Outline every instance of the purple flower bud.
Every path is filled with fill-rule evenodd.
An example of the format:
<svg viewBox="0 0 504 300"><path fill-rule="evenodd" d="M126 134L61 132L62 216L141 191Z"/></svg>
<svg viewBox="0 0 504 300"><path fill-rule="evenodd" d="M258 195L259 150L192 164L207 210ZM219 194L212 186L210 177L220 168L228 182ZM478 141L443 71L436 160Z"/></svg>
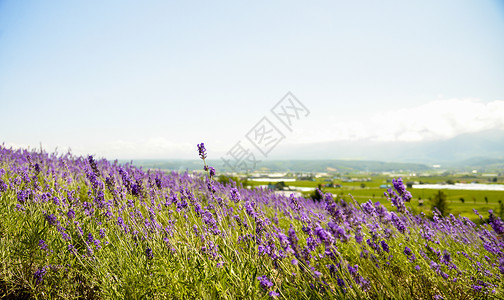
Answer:
<svg viewBox="0 0 504 300"><path fill-rule="evenodd" d="M358 269L358 265L354 265L354 267L353 267L349 265L348 266L348 270L350 274L354 276L357 275Z"/></svg>
<svg viewBox="0 0 504 300"><path fill-rule="evenodd" d="M75 211L71 209L69 209L69 211L67 212L67 216L70 220L71 219L75 218Z"/></svg>
<svg viewBox="0 0 504 300"><path fill-rule="evenodd" d="M280 295L280 294L274 291L270 291L268 294L269 296L274 298Z"/></svg>
<svg viewBox="0 0 504 300"><path fill-rule="evenodd" d="M381 245L383 250L388 253L389 252L389 248L388 244L384 241L381 241Z"/></svg>
<svg viewBox="0 0 504 300"><path fill-rule="evenodd" d="M59 223L56 216L54 214L48 215L46 213L45 217L47 222L51 225L55 225L59 224Z"/></svg>
<svg viewBox="0 0 504 300"><path fill-rule="evenodd" d="M274 285L273 284L267 277L268 276L263 275L256 278L260 281L260 286L265 290L267 290Z"/></svg>
<svg viewBox="0 0 504 300"><path fill-rule="evenodd" d="M206 149L204 145L204 143L200 143L202 144L198 144L197 146L199 154L199 156L203 161L207 156Z"/></svg>
<svg viewBox="0 0 504 300"><path fill-rule="evenodd" d="M92 243L94 241L94 237L93 237L92 233L89 233L87 238L87 242L90 243Z"/></svg>
<svg viewBox="0 0 504 300"><path fill-rule="evenodd" d="M478 285L472 285L472 288L477 292L482 292L480 291L484 288L482 286Z"/></svg>
<svg viewBox="0 0 504 300"><path fill-rule="evenodd" d="M343 287L345 287L345 281L343 279L339 278L337 278L337 282L338 286Z"/></svg>
<svg viewBox="0 0 504 300"><path fill-rule="evenodd" d="M441 258L441 262L445 264L448 264L451 260L451 256L449 252L445 249L443 254Z"/></svg>
<svg viewBox="0 0 504 300"><path fill-rule="evenodd" d="M37 285L43 282L43 278L46 273L47 267L42 267L44 268L39 269L35 272L34 277L36 280L36 285Z"/></svg>
<svg viewBox="0 0 504 300"><path fill-rule="evenodd" d="M146 254L147 259L152 260L154 256L153 253L152 249L151 248L147 248L145 252Z"/></svg>
<svg viewBox="0 0 504 300"><path fill-rule="evenodd" d="M237 188L231 188L230 193L231 191L231 200L236 203L238 203L241 199L241 197L239 193Z"/></svg>
<svg viewBox="0 0 504 300"><path fill-rule="evenodd" d="M489 210L490 217L489 218L489 222L493 230L498 234L504 234L504 222L498 217L497 217L494 215L492 210Z"/></svg>
<svg viewBox="0 0 504 300"><path fill-rule="evenodd" d="M40 240L38 244L41 249L45 251L49 250L48 249L48 245L46 244L44 240Z"/></svg>
<svg viewBox="0 0 504 300"><path fill-rule="evenodd" d="M215 168L211 167L207 168L209 169L209 175L210 177L214 177L216 173L216 172Z"/></svg>

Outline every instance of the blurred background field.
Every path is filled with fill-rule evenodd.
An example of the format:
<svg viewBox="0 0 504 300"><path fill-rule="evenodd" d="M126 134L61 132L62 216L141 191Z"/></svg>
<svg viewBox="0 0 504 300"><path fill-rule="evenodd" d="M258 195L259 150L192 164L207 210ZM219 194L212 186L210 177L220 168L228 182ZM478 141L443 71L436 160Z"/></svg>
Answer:
<svg viewBox="0 0 504 300"><path fill-rule="evenodd" d="M339 198L347 199L351 196L361 204L370 200L373 202L379 202L389 209L392 208L390 203L384 195L387 189L382 186L392 185L390 176L373 176L371 177L353 177L357 181L350 181L343 179L334 179L330 177L325 178L323 177L310 180L298 180L289 182L285 182L285 191L299 187L314 188L320 188L322 191L331 193ZM504 200L504 191L480 190L462 190L440 189L446 195L447 207L446 213L450 213L456 216L460 215L468 218L477 223L480 218L474 214L473 209L483 212L486 212L491 209L498 215L502 215L504 212L500 205ZM413 196L412 201L407 205L413 212L431 214L433 203L432 201L438 193L438 189L410 188L409 189ZM473 181L482 180L482 178L475 176L471 178L450 176L435 176L431 177L420 177L413 179L425 184L430 183L434 184L439 183L454 182L467 182L468 179ZM271 186L272 183L268 181L251 181L247 180L246 183L252 187ZM301 193L307 197L313 196L314 191L305 191ZM502 177L496 177L497 181L488 184L502 184ZM406 182L412 179L407 177L402 179ZM409 185L414 185L412 180Z"/></svg>

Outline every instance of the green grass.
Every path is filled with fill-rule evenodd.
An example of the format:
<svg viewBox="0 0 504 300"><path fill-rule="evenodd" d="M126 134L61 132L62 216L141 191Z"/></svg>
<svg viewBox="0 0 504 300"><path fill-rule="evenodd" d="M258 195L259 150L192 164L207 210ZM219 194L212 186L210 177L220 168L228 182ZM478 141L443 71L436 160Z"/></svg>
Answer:
<svg viewBox="0 0 504 300"><path fill-rule="evenodd" d="M126 167L127 171L107 162L100 162L98 171L91 171L90 162L81 158L52 158L43 153L30 153L43 167L38 172L24 155L5 153L0 160L0 184L9 183L0 195L0 297L12 298L59 299L270 299L269 293L276 292L281 299L432 299L439 295L446 299L503 298L504 288L499 263L504 248L502 240L487 223L475 225L463 219L445 218L432 220L396 210L386 211L380 206L372 208L358 204L368 201L370 191L390 209L390 203L378 195L378 188L360 188L359 184L334 190L341 196L333 200L328 193L323 204L300 198L289 199L267 191L260 192L212 182L208 174L165 173ZM270 282L267 286L261 286L258 276L266 276ZM416 197L408 206L414 211L417 206ZM233 199L234 192L239 193L241 199ZM443 261L445 252L450 254L448 261ZM412 254L405 254L406 247L410 247Z"/></svg>

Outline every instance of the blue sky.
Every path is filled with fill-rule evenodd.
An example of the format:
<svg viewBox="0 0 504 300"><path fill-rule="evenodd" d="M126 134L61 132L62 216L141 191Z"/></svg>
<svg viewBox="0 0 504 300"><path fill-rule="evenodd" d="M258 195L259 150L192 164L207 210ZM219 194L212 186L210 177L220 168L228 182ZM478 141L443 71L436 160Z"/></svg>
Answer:
<svg viewBox="0 0 504 300"><path fill-rule="evenodd" d="M203 140L215 158L222 156L240 140L248 146L245 136L264 116L273 119L270 109L290 90L310 112L308 116L299 119L290 131L281 129L285 135L284 146L270 152L272 158L288 157L288 148L301 144L351 140L420 142L426 140L446 139L463 133L504 128L504 7L503 1L363 1L356 3L345 1L321 1L315 4L302 1L177 1L0 1L0 143L17 147L37 147L41 142L47 151L72 149L77 154L93 154L110 158L195 158L195 145ZM303 158L321 158L312 153Z"/></svg>

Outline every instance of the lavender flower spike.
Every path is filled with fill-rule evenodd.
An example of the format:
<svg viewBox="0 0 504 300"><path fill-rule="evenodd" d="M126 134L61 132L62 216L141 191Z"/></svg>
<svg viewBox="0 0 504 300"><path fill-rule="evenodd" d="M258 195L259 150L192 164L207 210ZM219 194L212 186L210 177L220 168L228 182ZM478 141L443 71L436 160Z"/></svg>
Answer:
<svg viewBox="0 0 504 300"><path fill-rule="evenodd" d="M204 143L200 143L202 144L198 144L197 146L200 158L203 160L206 159L207 155L205 145L204 147Z"/></svg>
<svg viewBox="0 0 504 300"><path fill-rule="evenodd" d="M273 284L267 277L268 276L263 275L256 278L260 281L260 283L261 287L265 290L266 290L274 285Z"/></svg>

